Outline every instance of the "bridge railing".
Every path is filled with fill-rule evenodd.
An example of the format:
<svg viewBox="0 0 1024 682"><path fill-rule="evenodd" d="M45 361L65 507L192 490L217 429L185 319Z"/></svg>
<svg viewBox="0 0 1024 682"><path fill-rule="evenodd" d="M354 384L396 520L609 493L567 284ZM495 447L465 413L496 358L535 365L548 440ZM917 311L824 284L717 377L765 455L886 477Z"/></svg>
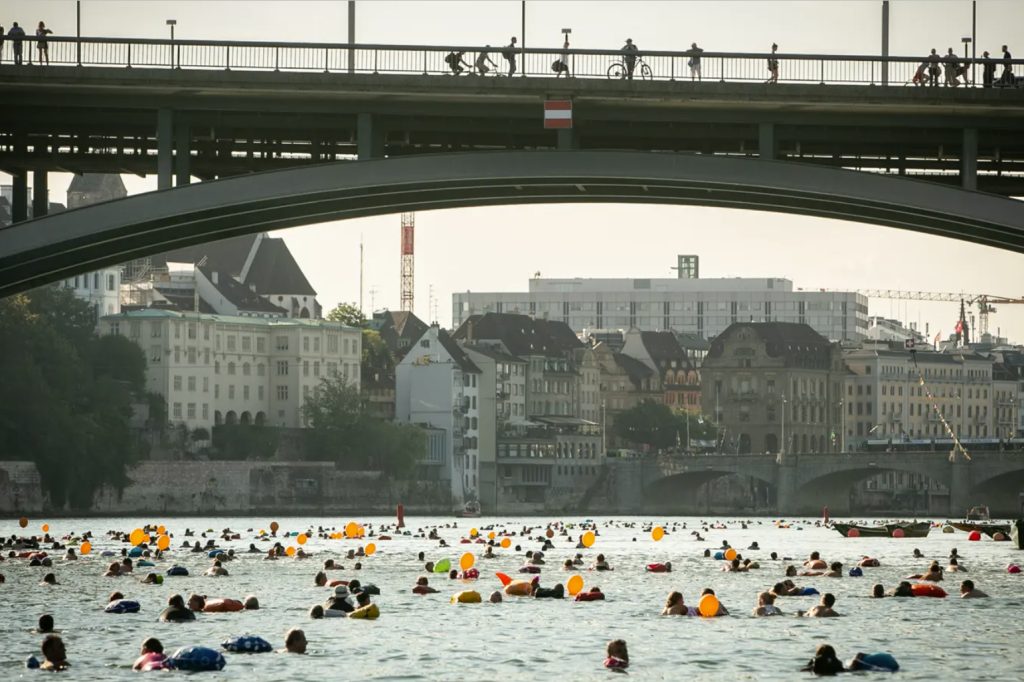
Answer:
<svg viewBox="0 0 1024 682"><path fill-rule="evenodd" d="M489 53L487 78L508 73L511 63L503 54L514 55L517 63L516 76L555 78L568 75L574 78L603 79L624 77L627 70L621 50L596 50L537 48L508 52L505 47L439 46L148 39L50 36L46 39L50 64L98 67L136 67L222 70L425 75L453 75L448 56L462 52L461 77L480 77L473 66L481 52ZM821 84L889 85L898 86L911 84L924 58L900 56L793 54L703 52L696 58L700 66L699 79L710 82L765 82L770 78L769 59L778 60L779 82ZM633 70L633 80L688 81L697 76L690 70L695 58L690 52L639 51ZM968 64L967 74L971 81L980 80L984 61L957 58L959 64ZM24 50L26 64L38 58L35 39L25 39ZM4 63L11 63L12 49L9 38L3 46ZM996 80L1003 74L1004 61L993 59ZM1024 75L1024 60L1011 61L1018 75ZM568 72L556 70L555 62L566 63Z"/></svg>

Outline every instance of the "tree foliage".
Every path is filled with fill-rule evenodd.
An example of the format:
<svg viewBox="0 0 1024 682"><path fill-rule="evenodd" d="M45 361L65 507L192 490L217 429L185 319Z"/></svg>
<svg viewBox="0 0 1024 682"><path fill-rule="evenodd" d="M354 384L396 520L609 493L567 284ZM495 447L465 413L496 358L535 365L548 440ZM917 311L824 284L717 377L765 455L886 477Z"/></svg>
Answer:
<svg viewBox="0 0 1024 682"><path fill-rule="evenodd" d="M125 339L95 336L93 310L67 290L48 287L0 300L0 459L35 461L51 505L58 508L88 509L96 490L105 483L122 488L127 482L126 469L141 455L141 446L130 428L133 404L145 385L145 358L140 348Z"/></svg>
<svg viewBox="0 0 1024 682"><path fill-rule="evenodd" d="M689 419L689 435L692 440L714 440L716 436L716 429L710 422L697 416L674 412L666 405L648 400L616 416L613 428L615 435L628 442L646 445L656 448L670 448L684 443L687 435L687 422Z"/></svg>
<svg viewBox="0 0 1024 682"><path fill-rule="evenodd" d="M373 388L384 386L394 386L395 378L395 359L391 351L382 338L379 332L371 329L363 329L362 336L361 383L365 386Z"/></svg>
<svg viewBox="0 0 1024 682"><path fill-rule="evenodd" d="M349 303L340 303L327 313L326 319L335 322L339 322L348 326L359 328L365 328L368 323L367 319L355 304Z"/></svg>
<svg viewBox="0 0 1024 682"><path fill-rule="evenodd" d="M303 405L303 415L309 426L305 433L307 454L310 458L334 461L339 468L350 470L378 470L397 478L408 475L425 451L426 437L422 430L412 425L396 424L369 414L365 405L356 389L338 374L324 378Z"/></svg>

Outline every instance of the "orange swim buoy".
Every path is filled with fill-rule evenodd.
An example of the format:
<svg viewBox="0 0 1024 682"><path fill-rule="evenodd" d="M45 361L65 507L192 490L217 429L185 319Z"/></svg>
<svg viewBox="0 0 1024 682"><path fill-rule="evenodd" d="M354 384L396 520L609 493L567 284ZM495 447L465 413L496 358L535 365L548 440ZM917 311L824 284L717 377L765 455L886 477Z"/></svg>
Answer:
<svg viewBox="0 0 1024 682"><path fill-rule="evenodd" d="M947 593L940 587L938 585L925 583L911 584L911 590L915 597L932 597L943 598L947 596Z"/></svg>
<svg viewBox="0 0 1024 682"><path fill-rule="evenodd" d="M202 612L209 612L213 613L222 612L235 612L243 610L244 607L241 601L233 599L214 599L206 602Z"/></svg>

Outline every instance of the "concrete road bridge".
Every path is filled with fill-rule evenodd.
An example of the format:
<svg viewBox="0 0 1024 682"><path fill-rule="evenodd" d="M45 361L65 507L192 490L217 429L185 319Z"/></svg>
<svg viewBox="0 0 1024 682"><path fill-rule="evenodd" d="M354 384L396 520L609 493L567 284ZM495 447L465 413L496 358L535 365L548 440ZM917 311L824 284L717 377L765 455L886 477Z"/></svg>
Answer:
<svg viewBox="0 0 1024 682"><path fill-rule="evenodd" d="M16 222L27 217L30 202L36 221L0 231L0 295L160 250L248 232L400 210L546 201L658 202L784 211L906 227L1024 253L1024 218L1021 203L1000 197L1024 195L1024 88L913 87L910 82L921 58L844 55L780 55L780 83L764 84L766 54L703 53L701 81L690 80L686 52L643 51L632 81L613 68L623 58L618 50L571 50L570 77L555 78L550 66L561 50L520 50L517 77L452 75L444 58L453 51L480 52L480 46L409 46L51 37L49 67L0 65L0 85L10 106L0 109L0 170L13 174L12 214ZM48 173L56 171L155 174L163 191L46 218ZM542 125L545 100L571 100L573 128L553 130ZM495 47L491 57L507 65Z"/></svg>
<svg viewBox="0 0 1024 682"><path fill-rule="evenodd" d="M853 487L864 480L885 472L901 472L925 476L948 489L948 516L959 518L974 504L988 504L996 514L1017 514L1020 510L1019 494L1024 490L1024 452L975 452L969 460L961 458L951 461L948 452L923 452L810 454L786 455L780 464L774 455L733 455L721 454L610 460L609 493L622 511L669 511L681 513L703 512L707 505L704 495L697 491L705 484L723 476L736 475L750 477L769 492L763 505L782 515L820 514L822 506L828 506L834 515L850 513L850 493Z"/></svg>

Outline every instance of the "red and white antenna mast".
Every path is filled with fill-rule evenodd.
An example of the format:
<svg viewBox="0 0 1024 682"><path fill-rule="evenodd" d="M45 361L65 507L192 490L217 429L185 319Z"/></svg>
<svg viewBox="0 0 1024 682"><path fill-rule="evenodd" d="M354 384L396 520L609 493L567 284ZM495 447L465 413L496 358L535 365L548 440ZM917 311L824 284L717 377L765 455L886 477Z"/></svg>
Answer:
<svg viewBox="0 0 1024 682"><path fill-rule="evenodd" d="M414 312L414 246L415 214L411 212L401 213L401 244L400 287L400 310Z"/></svg>

